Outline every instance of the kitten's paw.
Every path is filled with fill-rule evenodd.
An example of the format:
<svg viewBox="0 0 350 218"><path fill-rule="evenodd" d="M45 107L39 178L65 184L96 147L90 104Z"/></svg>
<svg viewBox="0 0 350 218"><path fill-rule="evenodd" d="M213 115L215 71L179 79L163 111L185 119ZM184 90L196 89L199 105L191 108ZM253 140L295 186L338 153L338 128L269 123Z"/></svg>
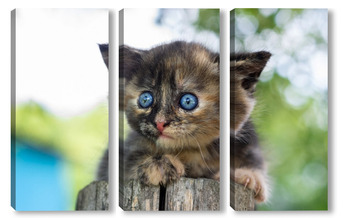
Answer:
<svg viewBox="0 0 350 218"><path fill-rule="evenodd" d="M212 179L219 181L220 181L220 171L218 172L214 175L213 175Z"/></svg>
<svg viewBox="0 0 350 218"><path fill-rule="evenodd" d="M241 184L255 192L255 200L260 203L266 201L268 197L268 188L267 184L266 179L263 172L260 170L256 169L238 168L239 169L231 170L231 178L237 183Z"/></svg>
<svg viewBox="0 0 350 218"><path fill-rule="evenodd" d="M141 183L147 185L165 185L173 181L175 181L185 174L185 167L178 159L171 155L161 155L163 156L149 157L138 167L138 177Z"/></svg>

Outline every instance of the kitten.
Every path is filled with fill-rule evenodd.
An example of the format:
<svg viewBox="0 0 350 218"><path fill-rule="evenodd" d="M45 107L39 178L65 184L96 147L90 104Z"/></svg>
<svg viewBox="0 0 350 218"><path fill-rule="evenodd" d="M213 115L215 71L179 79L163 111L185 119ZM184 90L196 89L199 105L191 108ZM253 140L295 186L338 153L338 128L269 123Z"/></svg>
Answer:
<svg viewBox="0 0 350 218"><path fill-rule="evenodd" d="M268 189L266 171L261 151L259 145L257 136L252 123L250 119L250 115L254 107L255 103L254 95L256 84L261 73L271 55L269 52L261 51L260 52L250 53L231 54L230 61L230 72L231 76L230 81L230 103L231 111L230 126L231 130L230 137L230 166L231 172L230 179L245 186L255 191L255 198L257 202L264 202L268 197Z"/></svg>
<svg viewBox="0 0 350 218"><path fill-rule="evenodd" d="M158 46L148 50L135 49L124 45L120 47L120 70L119 75L125 86L121 91L120 105L125 111L128 122L131 129L123 147L125 180L135 179L146 185L165 185L175 181L184 176L195 178L201 177L219 179L219 125L220 121L219 110L219 83L220 79L219 72L219 54L211 52L200 44L176 41L171 43Z"/></svg>

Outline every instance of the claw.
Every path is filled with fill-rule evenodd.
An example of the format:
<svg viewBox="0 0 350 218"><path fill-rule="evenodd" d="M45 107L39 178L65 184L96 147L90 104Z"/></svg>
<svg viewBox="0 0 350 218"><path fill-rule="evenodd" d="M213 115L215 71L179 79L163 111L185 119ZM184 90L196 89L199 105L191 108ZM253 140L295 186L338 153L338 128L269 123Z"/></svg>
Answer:
<svg viewBox="0 0 350 218"><path fill-rule="evenodd" d="M258 188L255 192L255 197L258 196L258 195L261 190L261 186L258 186Z"/></svg>
<svg viewBox="0 0 350 218"><path fill-rule="evenodd" d="M250 181L250 178L248 178L247 177L246 182L244 186L244 190L245 190Z"/></svg>

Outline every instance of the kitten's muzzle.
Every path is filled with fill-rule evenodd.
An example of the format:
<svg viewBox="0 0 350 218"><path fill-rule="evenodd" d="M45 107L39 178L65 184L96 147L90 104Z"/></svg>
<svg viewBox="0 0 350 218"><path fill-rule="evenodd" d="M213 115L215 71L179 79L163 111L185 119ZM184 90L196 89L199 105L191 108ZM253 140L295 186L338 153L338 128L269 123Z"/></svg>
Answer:
<svg viewBox="0 0 350 218"><path fill-rule="evenodd" d="M170 136L163 133L164 130L166 126L167 126L171 123L169 122L156 122L156 128L158 129L159 133L158 137L161 138L165 138L172 139L174 138Z"/></svg>
<svg viewBox="0 0 350 218"><path fill-rule="evenodd" d="M162 134L162 133L164 130L164 128L170 124L170 122L156 122L156 126L159 132Z"/></svg>

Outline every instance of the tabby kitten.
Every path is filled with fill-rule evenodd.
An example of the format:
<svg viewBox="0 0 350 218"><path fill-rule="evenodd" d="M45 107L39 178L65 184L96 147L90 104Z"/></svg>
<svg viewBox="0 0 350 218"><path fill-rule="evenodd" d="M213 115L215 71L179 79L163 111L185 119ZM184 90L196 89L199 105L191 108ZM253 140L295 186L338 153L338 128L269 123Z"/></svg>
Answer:
<svg viewBox="0 0 350 218"><path fill-rule="evenodd" d="M219 179L219 125L220 121L219 110L219 54L211 52L200 44L176 41L171 43L158 46L148 50L135 49L124 45L119 47L120 63L120 78L125 86L121 90L122 96L120 105L125 111L131 130L123 146L125 179L136 179L146 185L165 185L177 180L183 176L195 178L201 177Z"/></svg>
<svg viewBox="0 0 350 218"><path fill-rule="evenodd" d="M230 140L230 158L231 180L244 185L245 186L255 191L255 198L257 202L262 202L266 200L268 196L268 188L266 172L263 159L254 127L250 119L250 115L255 104L254 95L256 84L261 73L271 55L269 52L261 51L260 52L250 53L231 54L230 59L230 72L231 76L230 81L230 102L231 112L230 125L231 129Z"/></svg>

